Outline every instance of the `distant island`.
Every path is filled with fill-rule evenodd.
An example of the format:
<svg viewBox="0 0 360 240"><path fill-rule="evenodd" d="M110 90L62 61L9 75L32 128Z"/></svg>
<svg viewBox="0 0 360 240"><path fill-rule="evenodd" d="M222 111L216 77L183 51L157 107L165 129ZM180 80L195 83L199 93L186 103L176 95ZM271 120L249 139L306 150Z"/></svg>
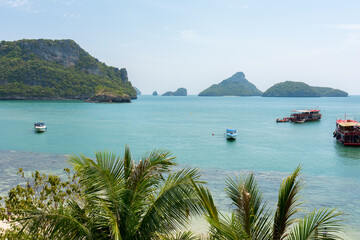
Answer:
<svg viewBox="0 0 360 240"><path fill-rule="evenodd" d="M320 93L322 97L348 97L348 93L344 91L338 89L334 89L329 87L312 87Z"/></svg>
<svg viewBox="0 0 360 240"><path fill-rule="evenodd" d="M151 94L154 96L158 96L158 95L157 91L155 91Z"/></svg>
<svg viewBox="0 0 360 240"><path fill-rule="evenodd" d="M340 90L327 87L313 87L303 82L286 81L284 82L278 83L271 87L263 93L262 97L347 97L348 93Z"/></svg>
<svg viewBox="0 0 360 240"><path fill-rule="evenodd" d="M136 87L133 88L136 90L137 95L141 95L141 91Z"/></svg>
<svg viewBox="0 0 360 240"><path fill-rule="evenodd" d="M36 40L0 41L0 99L41 100L75 99L99 102L129 102L137 97L136 91L128 79L126 68L119 69L114 67L110 67L93 57L72 40L51 40L40 39Z"/></svg>
<svg viewBox="0 0 360 240"><path fill-rule="evenodd" d="M238 72L231 76L231 77L224 80L220 83L218 84L214 84L208 88L203 91L199 93L199 96L260 96L262 93L255 85L251 83L245 78L245 74L242 72Z"/></svg>
<svg viewBox="0 0 360 240"><path fill-rule="evenodd" d="M174 92L169 91L161 95L164 96L187 96L187 90L184 88L179 88Z"/></svg>

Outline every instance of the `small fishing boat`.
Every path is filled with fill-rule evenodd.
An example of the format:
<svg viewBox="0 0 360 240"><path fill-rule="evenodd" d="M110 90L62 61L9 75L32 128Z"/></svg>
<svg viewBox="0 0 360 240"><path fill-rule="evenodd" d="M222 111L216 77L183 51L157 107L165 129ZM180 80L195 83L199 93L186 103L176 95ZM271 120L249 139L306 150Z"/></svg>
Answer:
<svg viewBox="0 0 360 240"><path fill-rule="evenodd" d="M35 132L45 132L47 128L46 124L44 123L46 122L36 122L38 123L34 123L34 128Z"/></svg>
<svg viewBox="0 0 360 240"><path fill-rule="evenodd" d="M277 123L282 122L289 122L290 121L288 117L285 117L281 119L278 118L276 121Z"/></svg>
<svg viewBox="0 0 360 240"><path fill-rule="evenodd" d="M235 129L226 129L226 131L225 135L227 139L236 139L237 133Z"/></svg>

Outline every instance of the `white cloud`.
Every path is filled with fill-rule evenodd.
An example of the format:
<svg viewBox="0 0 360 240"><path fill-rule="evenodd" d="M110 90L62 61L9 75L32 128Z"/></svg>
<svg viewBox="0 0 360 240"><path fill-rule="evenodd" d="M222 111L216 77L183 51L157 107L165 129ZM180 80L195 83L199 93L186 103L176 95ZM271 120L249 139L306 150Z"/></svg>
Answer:
<svg viewBox="0 0 360 240"><path fill-rule="evenodd" d="M70 19L75 18L80 18L81 15L80 14L70 13L65 12L64 14L63 12L62 18L68 18Z"/></svg>
<svg viewBox="0 0 360 240"><path fill-rule="evenodd" d="M345 43L355 45L353 44L358 45L360 45L360 33L350 33L352 34L348 34L346 40L345 38Z"/></svg>
<svg viewBox="0 0 360 240"><path fill-rule="evenodd" d="M200 43L202 42L201 38L199 34L193 30L189 29L185 30L180 31L181 39L188 42L195 43Z"/></svg>
<svg viewBox="0 0 360 240"><path fill-rule="evenodd" d="M0 0L0 4L9 5L7 6L14 7L20 7L25 6L28 2L28 0Z"/></svg>
<svg viewBox="0 0 360 240"><path fill-rule="evenodd" d="M338 25L332 25L333 28L348 30L350 30L355 31L360 30L360 24L342 24Z"/></svg>

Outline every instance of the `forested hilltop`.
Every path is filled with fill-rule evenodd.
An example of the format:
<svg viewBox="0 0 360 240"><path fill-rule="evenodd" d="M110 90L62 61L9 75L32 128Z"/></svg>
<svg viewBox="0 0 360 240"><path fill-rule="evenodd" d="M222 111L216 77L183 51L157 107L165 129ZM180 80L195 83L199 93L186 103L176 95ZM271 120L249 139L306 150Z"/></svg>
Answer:
<svg viewBox="0 0 360 240"><path fill-rule="evenodd" d="M258 89L257 89L255 85L251 83L245 78L245 74L242 72L238 72L231 76L231 77L224 80L220 83L218 84L214 84L208 88L199 93L199 96L259 96L263 93Z"/></svg>
<svg viewBox="0 0 360 240"><path fill-rule="evenodd" d="M278 83L271 87L263 93L262 97L347 97L348 93L341 90L327 87L313 87L303 82L286 81L284 82Z"/></svg>
<svg viewBox="0 0 360 240"><path fill-rule="evenodd" d="M50 40L41 39L37 40L2 41L0 44L0 99L74 99L100 101L126 102L136 98L136 91L128 79L127 72L125 68L120 69L108 66L92 56L84 50L74 40Z"/></svg>

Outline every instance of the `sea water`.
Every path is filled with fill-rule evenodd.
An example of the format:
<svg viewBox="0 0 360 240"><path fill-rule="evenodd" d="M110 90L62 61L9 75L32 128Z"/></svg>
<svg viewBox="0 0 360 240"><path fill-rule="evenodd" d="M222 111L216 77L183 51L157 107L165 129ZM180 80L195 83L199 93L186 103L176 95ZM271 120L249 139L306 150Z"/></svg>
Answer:
<svg viewBox="0 0 360 240"><path fill-rule="evenodd" d="M180 97L141 96L130 104L87 103L80 101L0 101L0 192L3 194L19 180L16 176L17 168L22 167L27 171L40 170L59 174L63 168L69 166L64 155L82 153L92 158L97 150L107 150L122 154L126 144L130 147L133 158L138 159L153 149L167 149L172 151L180 167L199 167L213 193L220 208L225 211L230 208L230 202L224 192L225 182L228 177L235 177L241 172L254 172L265 197L274 208L281 180L292 172L298 165L302 165L302 176L305 188L302 192L303 208L307 210L325 207L335 207L344 212L347 224L356 230L360 230L360 147L344 147L332 138L336 119L347 117L360 120L360 97L354 96L343 98L274 98L252 97L200 97L194 96ZM275 119L289 116L293 109L320 109L323 116L320 121L299 124L287 123L276 123ZM225 129L230 127L237 129L238 135L236 141L227 141L224 136ZM34 133L33 124L38 121L46 121L48 128L46 133Z"/></svg>

